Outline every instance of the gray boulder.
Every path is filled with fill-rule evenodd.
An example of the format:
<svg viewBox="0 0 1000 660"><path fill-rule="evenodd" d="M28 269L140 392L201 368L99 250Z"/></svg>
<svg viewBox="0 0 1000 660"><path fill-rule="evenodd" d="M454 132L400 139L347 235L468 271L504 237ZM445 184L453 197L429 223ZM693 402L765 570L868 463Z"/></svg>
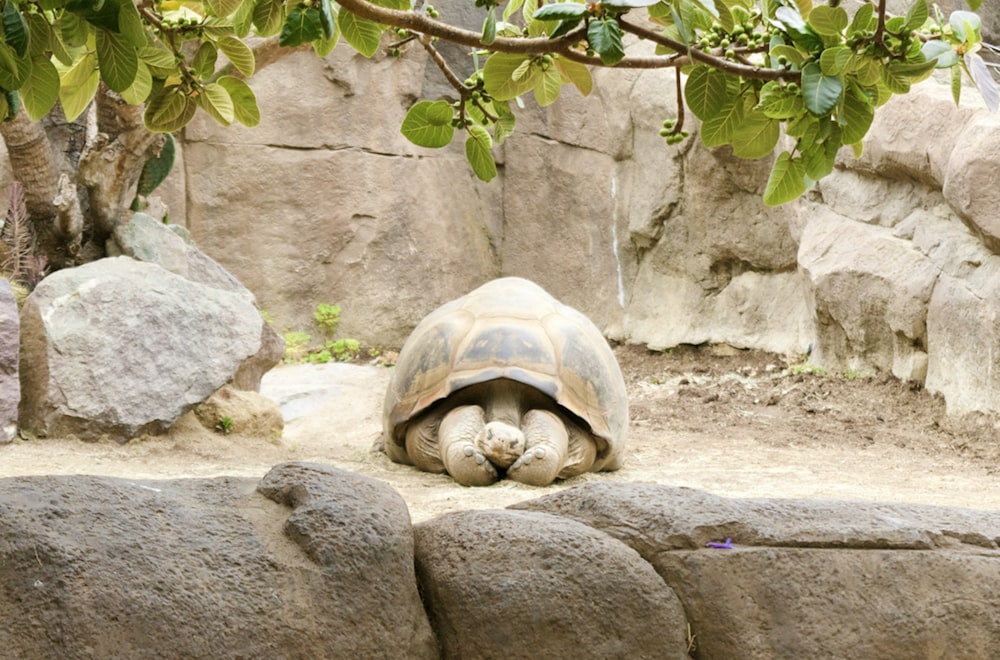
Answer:
<svg viewBox="0 0 1000 660"><path fill-rule="evenodd" d="M0 443L10 442L17 432L18 418L18 407L20 399L19 364L19 343L20 332L19 313L13 289L7 280L0 278Z"/></svg>
<svg viewBox="0 0 1000 660"><path fill-rule="evenodd" d="M1000 514L938 507L809 500L728 499L688 489L655 485L592 483L510 507L564 516L606 532L636 550L681 598L700 658L927 657L981 658L993 655L1000 632ZM723 544L730 539L733 549L707 547L709 543Z"/></svg>
<svg viewBox="0 0 1000 660"><path fill-rule="evenodd" d="M28 298L21 312L21 372L22 398L20 414L22 428L37 436L75 435L86 439L106 435L121 441L140 434L163 432L181 415L232 379L245 363L258 361L263 347L261 315L248 295L198 284L151 264L124 257L115 257L56 272L43 280Z"/></svg>
<svg viewBox="0 0 1000 660"><path fill-rule="evenodd" d="M282 465L269 472L255 492L255 480L228 478L157 481L138 481L93 477L32 477L0 480L0 501L5 529L0 549L0 645L6 658L436 658L436 645L417 592L412 559L413 543L406 506L392 490L373 479L329 468L305 465Z"/></svg>
<svg viewBox="0 0 1000 660"><path fill-rule="evenodd" d="M414 527L417 574L432 625L438 633L443 658L600 658L687 658L686 619L677 597L635 551L604 533L565 518L527 511L471 511L447 514Z"/></svg>
<svg viewBox="0 0 1000 660"><path fill-rule="evenodd" d="M122 254L144 262L156 264L169 271L193 282L225 291L239 293L248 297L256 304L256 300L251 292L224 268L197 248L186 229L175 225L167 225L144 213L134 213L129 221L116 225L108 249L110 255ZM259 391L261 377L281 360L284 350L284 341L269 324L261 321L261 348L255 355L253 360L245 360L233 378L233 384L240 390Z"/></svg>
<svg viewBox="0 0 1000 660"><path fill-rule="evenodd" d="M799 265L808 280L810 297L816 320L816 343L813 361L832 371L890 371L899 378L923 382L927 368L927 306L939 272L937 267L909 241L895 237L889 229L857 222L821 207L806 225L800 241Z"/></svg>

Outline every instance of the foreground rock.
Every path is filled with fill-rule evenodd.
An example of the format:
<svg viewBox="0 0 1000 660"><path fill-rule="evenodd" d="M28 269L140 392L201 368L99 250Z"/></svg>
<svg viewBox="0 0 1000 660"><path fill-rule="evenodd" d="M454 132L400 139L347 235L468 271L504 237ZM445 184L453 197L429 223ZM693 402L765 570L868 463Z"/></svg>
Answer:
<svg viewBox="0 0 1000 660"><path fill-rule="evenodd" d="M1000 628L1000 513L936 507L852 502L724 498L689 489L643 484L593 482L501 510L452 512L413 527L400 495L378 480L315 464L293 463L276 466L259 482L234 478L139 481L81 476L0 479L0 617L0 644L5 657L541 658L733 658L993 658Z"/></svg>
<svg viewBox="0 0 1000 660"><path fill-rule="evenodd" d="M0 504L5 528L0 544L0 647L5 657L38 658L124 657L191 658L432 658L438 653L417 592L412 559L413 544L406 507L397 494L375 480L329 468L299 464L278 467L266 476L255 493L255 481L231 478L143 482L91 477L38 477L0 480Z"/></svg>
<svg viewBox="0 0 1000 660"><path fill-rule="evenodd" d="M431 621L438 634L444 658L518 659L571 657L584 659L687 658L686 623L683 610L675 594L635 551L604 533L566 518L527 511L467 511L442 516L415 527L417 573Z"/></svg>
<svg viewBox="0 0 1000 660"><path fill-rule="evenodd" d="M606 532L636 550L679 596L691 625L699 657L724 658L891 657L990 657L1000 635L1000 514L931 507L823 501L732 500L686 489L649 485L593 483L511 507L568 517ZM729 538L734 549L709 548L707 543L723 543Z"/></svg>
<svg viewBox="0 0 1000 660"><path fill-rule="evenodd" d="M179 417L228 382L248 363L256 365L273 349L265 343L264 320L247 292L229 291L196 283L153 264L118 256L57 272L44 279L28 298L21 312L21 386L20 427L37 436L75 435L85 440L106 435L121 441L140 434L164 432Z"/></svg>

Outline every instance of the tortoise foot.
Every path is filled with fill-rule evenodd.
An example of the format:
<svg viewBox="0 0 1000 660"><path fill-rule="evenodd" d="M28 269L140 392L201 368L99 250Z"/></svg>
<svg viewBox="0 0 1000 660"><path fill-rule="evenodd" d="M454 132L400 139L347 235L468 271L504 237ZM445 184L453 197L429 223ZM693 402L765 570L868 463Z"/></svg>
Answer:
<svg viewBox="0 0 1000 660"><path fill-rule="evenodd" d="M471 443L457 443L448 449L447 471L458 483L468 486L480 486L489 485L497 481L499 477L496 469L490 461Z"/></svg>
<svg viewBox="0 0 1000 660"><path fill-rule="evenodd" d="M561 458L556 451L549 447L536 446L525 451L523 455L509 468L507 474L510 479L530 485L543 486L551 484L561 469Z"/></svg>

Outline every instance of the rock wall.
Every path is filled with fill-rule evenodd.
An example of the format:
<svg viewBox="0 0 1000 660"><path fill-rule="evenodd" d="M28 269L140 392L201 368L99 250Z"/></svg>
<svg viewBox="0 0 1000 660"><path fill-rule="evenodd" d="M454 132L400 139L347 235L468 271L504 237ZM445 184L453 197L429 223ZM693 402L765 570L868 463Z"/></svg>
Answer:
<svg viewBox="0 0 1000 660"><path fill-rule="evenodd" d="M621 659L878 657L883 658L986 658L994 654L1000 633L1000 518L996 512L838 501L732 500L688 489L652 485L590 483L500 510L454 512L413 526L400 495L376 479L316 464L293 463L276 466L261 481L233 477L143 481L84 476L0 479L0 502L7 532L0 541L0 643L11 658L151 657L168 658L539 658Z"/></svg>
<svg viewBox="0 0 1000 660"><path fill-rule="evenodd" d="M520 275L536 280L561 300L584 311L611 337L656 348L713 342L799 355L812 351L812 362L830 371L887 372L943 393L952 412L1000 409L1000 334L993 327L1000 227L994 217L1000 194L990 178L998 165L1000 121L977 105L976 92L968 89L957 109L945 84L928 80L909 96L894 98L880 111L859 160L845 151L835 172L799 201L772 209L759 200L771 161L739 162L724 149L706 150L695 137L677 149L662 144L656 134L663 119L676 114L672 71L596 71L594 93L586 99L570 88L548 109L530 106L518 118L517 134L500 150L500 175L488 185L474 180L459 145L435 151L412 146L397 131L408 104L447 92L422 52L367 61L340 48L323 61L301 53L260 72L254 81L264 117L260 128L221 128L201 116L185 131L183 168L168 191L199 244L247 284L282 330L312 328L311 311L321 301L343 305L341 333L375 345L398 346L425 312L497 275Z"/></svg>
<svg viewBox="0 0 1000 660"><path fill-rule="evenodd" d="M609 337L659 348L710 342L802 355L829 371L888 372L943 394L951 412L1000 411L1000 334L994 325L1000 225L996 218L1000 120L980 107L975 89L966 89L957 109L946 84L929 80L880 109L859 161L845 151L835 172L799 201L774 209L759 201L771 161L738 162L725 149L707 150L699 143L695 118L685 118L694 136L676 149L656 138L662 120L676 114L674 73L666 71L595 71L595 91L586 99L568 87L555 105L539 110L528 98L515 135L498 151L499 176L488 185L475 179L466 163L461 142L438 151L414 147L397 130L407 108L418 98L437 98L450 90L419 47L396 59L379 54L369 62L343 46L322 60L301 52L260 71L252 81L264 116L258 128L219 127L201 112L183 134L175 171L160 190L173 222L188 226L198 245L251 289L279 332L302 329L319 335L311 314L319 302L343 306L340 333L376 346L397 347L426 312L496 276L517 275L534 279L558 298L588 314ZM467 3L444 2L438 8L474 27L480 23ZM467 52L443 45L447 57L466 66ZM986 32L998 21L987 7Z"/></svg>

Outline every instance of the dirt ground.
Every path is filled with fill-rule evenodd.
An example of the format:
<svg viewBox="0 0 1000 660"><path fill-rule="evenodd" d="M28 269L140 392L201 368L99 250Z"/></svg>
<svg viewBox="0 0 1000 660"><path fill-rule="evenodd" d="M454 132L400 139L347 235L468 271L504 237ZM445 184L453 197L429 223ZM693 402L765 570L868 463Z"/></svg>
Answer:
<svg viewBox="0 0 1000 660"><path fill-rule="evenodd" d="M505 481L486 488L462 488L447 476L429 474L391 462L375 448L380 443L382 399L390 372L386 367L367 364L292 365L278 367L266 376L261 392L281 403L287 421L281 439L249 436L237 428L226 436L187 422L169 436L137 439L121 446L113 442L86 443L70 439L19 441L0 447L0 476L39 474L97 474L144 479L237 475L260 478L274 464L291 460L313 461L369 475L387 482L405 498L415 522L455 509L499 507L588 481L650 482L694 488L732 497L782 497L896 501L1000 510L1000 420L983 414L949 419L942 400L919 388L885 377L867 378L811 373L798 359L722 346L651 352L637 345L615 349L628 383L632 419L626 466L614 473L587 474L543 489Z"/></svg>

